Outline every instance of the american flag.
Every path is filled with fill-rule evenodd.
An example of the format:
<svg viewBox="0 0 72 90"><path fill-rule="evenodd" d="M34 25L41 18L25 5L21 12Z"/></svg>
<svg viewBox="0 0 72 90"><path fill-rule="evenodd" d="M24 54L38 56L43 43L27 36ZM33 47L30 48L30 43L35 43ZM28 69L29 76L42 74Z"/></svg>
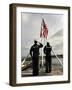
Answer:
<svg viewBox="0 0 72 90"><path fill-rule="evenodd" d="M48 29L46 24L45 23L44 19L42 19L41 27L40 36L40 37L47 38L48 34Z"/></svg>

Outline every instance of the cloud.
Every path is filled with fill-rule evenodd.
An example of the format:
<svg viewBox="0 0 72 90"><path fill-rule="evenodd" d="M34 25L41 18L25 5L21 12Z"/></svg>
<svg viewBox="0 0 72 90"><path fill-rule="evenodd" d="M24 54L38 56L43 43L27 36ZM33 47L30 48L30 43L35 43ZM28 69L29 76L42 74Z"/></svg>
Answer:
<svg viewBox="0 0 72 90"><path fill-rule="evenodd" d="M22 19L21 24L22 22L22 26L21 29L22 27L21 34L21 47L22 55L24 55L23 52L24 52L24 48L28 48L29 49L33 43L33 41L36 37L37 40L40 40L40 34L41 26L42 18L40 14L28 13L22 13ZM63 15L57 15L53 14L55 15L51 14L43 14L43 18L44 18L46 25L47 23L48 31L48 39L47 39L54 48L55 46L55 51L58 53L59 50L59 53L62 53L59 47L63 47L63 43L62 45L63 41Z"/></svg>
<svg viewBox="0 0 72 90"><path fill-rule="evenodd" d="M61 30L57 30L57 31L52 34L54 35L51 35L49 39L56 37L60 37L59 36L63 37L63 29L59 29Z"/></svg>

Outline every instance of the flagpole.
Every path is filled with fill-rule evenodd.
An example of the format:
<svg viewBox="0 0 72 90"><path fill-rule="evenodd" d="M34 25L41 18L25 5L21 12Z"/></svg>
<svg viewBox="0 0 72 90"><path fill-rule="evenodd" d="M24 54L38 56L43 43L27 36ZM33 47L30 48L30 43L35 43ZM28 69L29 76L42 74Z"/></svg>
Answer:
<svg viewBox="0 0 72 90"><path fill-rule="evenodd" d="M41 50L42 56L42 68L43 66L43 49L44 45ZM43 43L43 38L41 38L41 42Z"/></svg>
<svg viewBox="0 0 72 90"><path fill-rule="evenodd" d="M46 42L45 38L42 38L43 47L42 48L42 68L44 65L44 60L43 55L44 57L43 49L45 45L45 40Z"/></svg>
<svg viewBox="0 0 72 90"><path fill-rule="evenodd" d="M42 61L41 62L43 68L43 49L44 45L41 49ZM43 36L42 34L41 41L43 44ZM41 31L42 29L43 21L42 23L41 21ZM43 20L43 17L42 18Z"/></svg>
<svg viewBox="0 0 72 90"><path fill-rule="evenodd" d="M41 50L42 50L41 52L42 58L42 68L44 64L43 55L43 51L44 46L45 42L45 39L47 36L48 31L44 20L42 17L41 29L40 35L41 39L41 41L43 44L43 46Z"/></svg>

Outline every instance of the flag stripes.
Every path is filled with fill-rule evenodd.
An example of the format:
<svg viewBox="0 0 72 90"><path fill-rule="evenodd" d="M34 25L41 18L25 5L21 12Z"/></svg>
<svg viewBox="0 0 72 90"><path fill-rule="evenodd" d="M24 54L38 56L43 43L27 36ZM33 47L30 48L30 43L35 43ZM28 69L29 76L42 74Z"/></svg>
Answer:
<svg viewBox="0 0 72 90"><path fill-rule="evenodd" d="M42 19L41 27L40 36L40 37L47 38L48 34L48 29L46 24L45 23L44 19Z"/></svg>

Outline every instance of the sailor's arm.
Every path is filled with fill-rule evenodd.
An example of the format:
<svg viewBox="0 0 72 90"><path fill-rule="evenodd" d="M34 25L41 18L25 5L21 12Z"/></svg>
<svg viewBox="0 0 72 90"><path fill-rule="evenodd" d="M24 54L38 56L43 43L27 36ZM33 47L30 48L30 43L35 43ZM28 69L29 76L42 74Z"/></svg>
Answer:
<svg viewBox="0 0 72 90"><path fill-rule="evenodd" d="M39 48L42 48L43 46L43 44L37 41L39 45Z"/></svg>

